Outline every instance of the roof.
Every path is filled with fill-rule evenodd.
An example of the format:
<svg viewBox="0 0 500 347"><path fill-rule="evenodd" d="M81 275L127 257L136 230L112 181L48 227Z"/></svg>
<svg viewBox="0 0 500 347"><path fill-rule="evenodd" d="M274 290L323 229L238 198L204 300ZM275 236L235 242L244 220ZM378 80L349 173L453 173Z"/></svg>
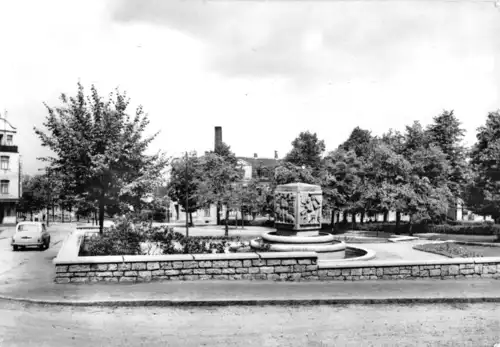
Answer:
<svg viewBox="0 0 500 347"><path fill-rule="evenodd" d="M244 157L237 157L237 159L243 160L248 163L252 166L273 167L273 168L279 165L281 160L277 159L269 158L264 158Z"/></svg>
<svg viewBox="0 0 500 347"><path fill-rule="evenodd" d="M10 131L15 131L16 129L16 127L15 127L6 119L2 117L0 117L0 121L3 121L11 127L13 129ZM0 126L0 130L3 130L2 126L1 128Z"/></svg>

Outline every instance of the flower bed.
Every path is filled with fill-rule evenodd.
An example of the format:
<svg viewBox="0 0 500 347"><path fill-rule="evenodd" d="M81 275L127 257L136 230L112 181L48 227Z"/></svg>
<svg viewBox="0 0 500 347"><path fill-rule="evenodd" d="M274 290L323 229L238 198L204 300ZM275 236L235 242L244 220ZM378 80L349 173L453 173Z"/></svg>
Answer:
<svg viewBox="0 0 500 347"><path fill-rule="evenodd" d="M487 247L476 245L467 245L458 243L448 242L442 243L435 243L431 244L415 245L413 248L417 250L443 255L452 258L466 258L489 257L500 256L500 248L496 247Z"/></svg>
<svg viewBox="0 0 500 347"><path fill-rule="evenodd" d="M163 227L156 227L144 229L139 227L134 230L128 229L113 229L101 235L97 233L86 234L80 248L80 256L130 255L150 255L154 254L158 255L165 254L195 254L226 253L230 250L245 245L236 237L227 238L221 237L187 237L180 233L174 231L173 228Z"/></svg>

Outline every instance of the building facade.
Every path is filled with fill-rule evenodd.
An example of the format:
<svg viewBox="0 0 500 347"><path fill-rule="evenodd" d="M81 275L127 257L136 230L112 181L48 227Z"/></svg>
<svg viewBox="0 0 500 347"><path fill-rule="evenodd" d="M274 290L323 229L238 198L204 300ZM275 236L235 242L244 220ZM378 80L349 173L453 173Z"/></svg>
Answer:
<svg viewBox="0 0 500 347"><path fill-rule="evenodd" d="M16 224L16 205L22 193L21 186L20 157L16 143L17 130L4 118L0 118L0 224Z"/></svg>

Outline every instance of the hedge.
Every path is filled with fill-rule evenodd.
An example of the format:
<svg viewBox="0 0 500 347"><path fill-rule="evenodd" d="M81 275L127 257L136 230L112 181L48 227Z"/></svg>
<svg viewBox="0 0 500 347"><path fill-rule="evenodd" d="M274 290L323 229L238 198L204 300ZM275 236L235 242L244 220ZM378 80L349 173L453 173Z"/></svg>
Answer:
<svg viewBox="0 0 500 347"><path fill-rule="evenodd" d="M494 224L490 222L480 223L469 223L471 222L457 225L443 224L439 225L431 224L412 224L412 234L421 233L459 234L470 235L500 235L500 224ZM401 222L398 229L395 223L373 223L357 224L353 227L352 223L342 224L343 223L335 225L335 231L355 230L366 231L376 231L390 233L398 233L405 234L409 233L409 224Z"/></svg>

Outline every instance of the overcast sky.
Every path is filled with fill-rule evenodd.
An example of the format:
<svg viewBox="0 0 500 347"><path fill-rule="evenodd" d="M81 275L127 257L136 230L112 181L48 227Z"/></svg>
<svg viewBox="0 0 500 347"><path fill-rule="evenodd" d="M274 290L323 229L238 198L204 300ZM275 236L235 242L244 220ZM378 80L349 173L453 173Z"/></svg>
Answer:
<svg viewBox="0 0 500 347"><path fill-rule="evenodd" d="M32 173L42 166L35 158L46 153L32 129L42 124L47 114L42 102L56 107L60 92L74 94L79 80L87 87L94 83L104 96L117 87L128 92L134 104L143 104L151 119L150 130L162 130L151 149L162 149L174 156L186 150L206 151L214 147L214 126L223 126L223 140L240 156L273 157L275 149L281 157L290 150L292 141L301 131L310 130L325 140L327 150L334 150L357 125L379 135L391 127L400 130L417 119L426 125L444 109L453 109L468 131L466 139L469 144L474 142L476 128L484 123L487 113L500 108L500 8L487 1L265 1L88 0L82 1L17 1L0 2L0 112L8 111L8 120L19 129L17 141L23 158L25 172Z"/></svg>

